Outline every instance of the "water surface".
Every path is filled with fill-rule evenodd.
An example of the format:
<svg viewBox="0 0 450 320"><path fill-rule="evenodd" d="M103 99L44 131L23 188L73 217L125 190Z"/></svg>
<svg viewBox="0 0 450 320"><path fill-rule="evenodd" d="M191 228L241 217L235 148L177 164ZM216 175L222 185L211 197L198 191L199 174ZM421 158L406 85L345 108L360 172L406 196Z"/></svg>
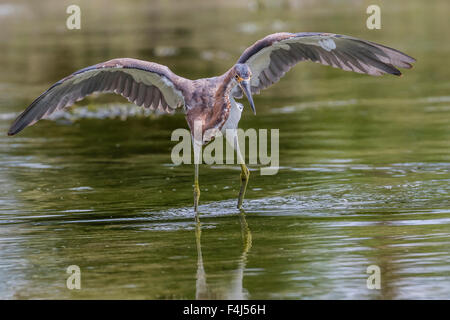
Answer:
<svg viewBox="0 0 450 320"><path fill-rule="evenodd" d="M365 29L367 1L313 1L257 2L244 6L238 1L135 1L82 1L82 30L69 32L65 27L65 9L70 1L49 0L0 2L0 91L0 167L0 297L12 299L192 299L196 298L283 299L379 299L450 298L450 76L445 64L450 58L450 42L448 16L450 5L445 1L382 2L382 30L372 31ZM255 118L247 106L241 122L241 128L280 129L280 170L276 176L262 176L254 165L243 212L235 209L239 185L239 166L200 166L201 199L200 224L195 221L192 206L193 167L189 165L174 166L170 158L172 130L187 127L183 115L159 116L145 114L128 104L125 99L111 95L87 99L77 104L77 108L53 121L42 121L13 138L5 136L12 119L46 88L74 70L116 57L126 56L168 64L174 72L191 79L223 73L235 62L244 48L267 34L280 31L326 31L353 35L391 45L419 59L415 67L400 78L390 76L379 78L349 73L309 63L299 65L274 86L255 97L258 114ZM82 275L82 290L66 289L68 265L79 265ZM382 276L381 290L368 290L366 268L372 264L380 267Z"/></svg>

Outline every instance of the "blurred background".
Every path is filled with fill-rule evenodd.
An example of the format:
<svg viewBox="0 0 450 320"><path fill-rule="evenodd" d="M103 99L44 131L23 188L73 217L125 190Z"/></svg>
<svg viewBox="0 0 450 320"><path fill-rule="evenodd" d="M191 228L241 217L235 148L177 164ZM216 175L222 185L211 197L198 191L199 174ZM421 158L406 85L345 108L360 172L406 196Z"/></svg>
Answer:
<svg viewBox="0 0 450 320"><path fill-rule="evenodd" d="M450 298L450 174L450 85L448 63L450 57L449 2L445 0L422 1L334 0L244 1L240 0L138 1L17 0L0 2L0 278L0 298L13 299L73 298L156 299L233 298L272 299L375 299ZM370 77L309 63L300 63L278 83L254 97L258 113L254 117L246 102L240 128L280 129L280 172L274 176L261 176L254 165L242 214L235 209L239 185L239 166L200 166L201 205L201 239L192 210L193 167L189 165L174 166L170 159L172 130L187 127L183 114L163 116L147 114L115 94L87 98L52 121L42 121L11 138L5 135L13 119L50 85L78 69L117 57L130 57L166 64L177 74L191 79L219 75L234 64L244 49L269 33L316 31L352 35L396 48L418 59L413 70L405 70L403 77ZM81 270L82 290L71 290L66 288L66 267L77 264ZM366 8L373 3L381 7L381 30L366 29ZM81 7L81 30L66 29L67 7L73 3ZM369 290L366 285L368 265L378 265L381 270L381 290Z"/></svg>

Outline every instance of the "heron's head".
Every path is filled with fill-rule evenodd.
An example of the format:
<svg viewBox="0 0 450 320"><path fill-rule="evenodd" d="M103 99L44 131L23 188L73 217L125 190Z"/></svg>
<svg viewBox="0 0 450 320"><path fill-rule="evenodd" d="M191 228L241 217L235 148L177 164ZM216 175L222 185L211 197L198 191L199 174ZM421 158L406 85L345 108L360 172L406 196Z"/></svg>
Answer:
<svg viewBox="0 0 450 320"><path fill-rule="evenodd" d="M246 96L255 115L256 111L251 92L251 89L250 82L252 74L250 69L248 65L246 64L236 64L233 70L234 72L234 78L237 83L241 88Z"/></svg>

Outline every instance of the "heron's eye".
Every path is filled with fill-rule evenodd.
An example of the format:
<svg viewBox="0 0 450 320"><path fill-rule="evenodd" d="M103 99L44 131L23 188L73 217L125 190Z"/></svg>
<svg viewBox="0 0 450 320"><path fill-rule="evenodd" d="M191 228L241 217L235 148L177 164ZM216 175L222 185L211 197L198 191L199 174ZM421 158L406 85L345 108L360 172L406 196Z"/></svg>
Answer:
<svg viewBox="0 0 450 320"><path fill-rule="evenodd" d="M237 75L235 75L235 79L237 79L238 81L239 77L238 75Z"/></svg>

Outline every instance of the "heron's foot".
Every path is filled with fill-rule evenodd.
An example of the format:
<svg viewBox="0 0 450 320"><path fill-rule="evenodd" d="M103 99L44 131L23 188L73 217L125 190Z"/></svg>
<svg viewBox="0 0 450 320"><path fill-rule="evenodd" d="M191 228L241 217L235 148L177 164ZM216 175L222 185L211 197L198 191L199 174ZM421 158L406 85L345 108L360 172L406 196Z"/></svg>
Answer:
<svg viewBox="0 0 450 320"><path fill-rule="evenodd" d="M245 165L246 164L241 164L241 174L240 176L241 182L239 195L237 207L239 209L241 209L247 186L250 174L249 170L248 169Z"/></svg>
<svg viewBox="0 0 450 320"><path fill-rule="evenodd" d="M200 184L196 183L194 185L194 210L197 214L198 212L198 206L200 195L200 190L199 185Z"/></svg>

